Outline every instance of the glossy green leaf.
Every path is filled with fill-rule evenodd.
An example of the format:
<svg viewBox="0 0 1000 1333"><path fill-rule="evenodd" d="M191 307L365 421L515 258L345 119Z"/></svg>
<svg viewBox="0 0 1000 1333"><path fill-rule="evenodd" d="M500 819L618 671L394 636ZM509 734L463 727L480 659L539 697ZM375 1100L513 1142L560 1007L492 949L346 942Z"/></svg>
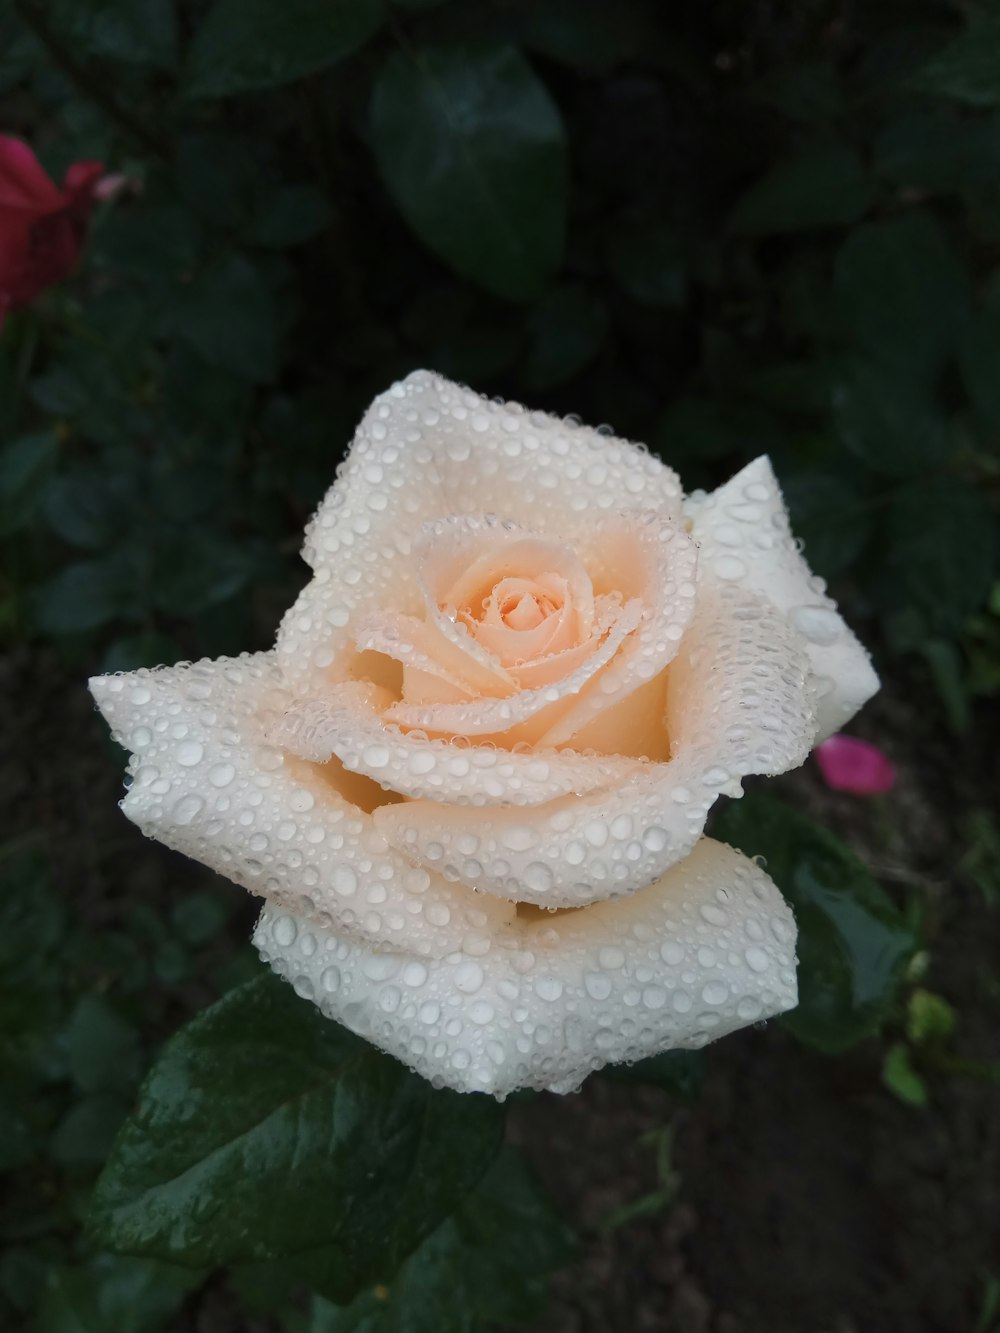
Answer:
<svg viewBox="0 0 1000 1333"><path fill-rule="evenodd" d="M518 1157L509 1151L502 1154L474 1191L462 1201L455 1213L437 1228L401 1266L391 1282L361 1293L350 1305L342 1308L317 1298L308 1317L291 1333L473 1333L502 1324L531 1321L543 1312L547 1274L570 1258L570 1232L552 1211Z"/></svg>
<svg viewBox="0 0 1000 1333"><path fill-rule="evenodd" d="M466 46L418 46L390 54L377 76L371 104L371 138L380 172L399 209L423 242L459 273L499 296L516 300L535 297L562 258L565 225L567 173L565 134L558 109L524 58L508 45L475 44Z"/></svg>
<svg viewBox="0 0 1000 1333"><path fill-rule="evenodd" d="M864 215L871 203L872 189L862 161L853 148L838 142L821 142L798 152L794 156L775 165L743 195L736 205L731 224L736 232L748 235L770 235L821 228L848 226Z"/></svg>
<svg viewBox="0 0 1000 1333"><path fill-rule="evenodd" d="M275 977L264 973L205 1010L169 1042L139 1094L138 1107L126 1123L97 1186L92 1213L92 1230L104 1244L119 1251L205 1265L292 1255L322 1254L324 1281L350 1298L363 1283L391 1275L404 1256L444 1218L488 1166L498 1148L504 1113L491 1099L436 1090L323 1016Z"/></svg>
<svg viewBox="0 0 1000 1333"><path fill-rule="evenodd" d="M839 839L777 800L750 795L725 807L712 832L751 856L764 856L768 872L794 911L798 932L799 1006L780 1020L802 1041L830 1053L845 1049L877 1030L894 999L906 964L918 944L912 929L856 855Z"/></svg>
<svg viewBox="0 0 1000 1333"><path fill-rule="evenodd" d="M838 253L835 264L835 290L845 329L855 344L873 360L890 369L919 379L937 372L956 347L959 335L968 315L969 298L967 278L945 234L936 221L926 213L910 212L889 220L867 224L854 230Z"/></svg>
<svg viewBox="0 0 1000 1333"><path fill-rule="evenodd" d="M215 0L196 32L185 64L183 90L191 98L214 98L283 85L333 65L352 54L378 30L383 18L382 0L284 0L279 5L267 0Z"/></svg>
<svg viewBox="0 0 1000 1333"><path fill-rule="evenodd" d="M965 30L942 50L916 74L914 82L923 90L952 97L964 103L976 106L1000 106L1000 14L987 8L973 18Z"/></svg>
<svg viewBox="0 0 1000 1333"><path fill-rule="evenodd" d="M913 605L932 629L947 633L959 631L966 619L986 603L999 561L996 517L983 491L954 476L915 478L897 491L888 509L885 568L879 591L885 609Z"/></svg>
<svg viewBox="0 0 1000 1333"><path fill-rule="evenodd" d="M5 536L22 528L33 520L46 486L59 454L58 442L53 434L44 432L24 436L5 445L0 451L0 536Z"/></svg>

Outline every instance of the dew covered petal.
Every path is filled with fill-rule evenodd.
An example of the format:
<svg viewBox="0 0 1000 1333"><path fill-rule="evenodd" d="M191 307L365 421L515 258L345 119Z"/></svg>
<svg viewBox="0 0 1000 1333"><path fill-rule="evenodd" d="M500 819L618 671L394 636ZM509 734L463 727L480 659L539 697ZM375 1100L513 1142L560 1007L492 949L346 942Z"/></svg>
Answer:
<svg viewBox="0 0 1000 1333"><path fill-rule="evenodd" d="M273 653L260 654L94 678L90 688L117 741L131 752L129 789L122 803L123 812L147 834L293 913L306 915L377 947L405 947L415 954L441 954L509 919L508 906L450 885L439 876L408 862L389 846L368 812L341 794L335 775L282 751L267 741L267 733L291 702Z"/></svg>
<svg viewBox="0 0 1000 1333"><path fill-rule="evenodd" d="M695 1049L744 1025L785 1011L796 1004L793 914L765 872L733 848L707 839L659 881L630 897L569 913L518 918L492 935L486 950L460 951L429 961L404 952L376 952L269 904L260 918L253 940L263 959L326 1013L440 1086L505 1096L522 1086L568 1093L604 1064L640 1059L670 1049Z"/></svg>
<svg viewBox="0 0 1000 1333"><path fill-rule="evenodd" d="M761 592L784 612L805 643L809 655L817 712L816 744L839 730L877 690L879 683L867 652L842 619L822 580L813 575L795 543L781 491L768 458L762 455L711 494L690 496L684 506L701 549L702 566L717 578Z"/></svg>

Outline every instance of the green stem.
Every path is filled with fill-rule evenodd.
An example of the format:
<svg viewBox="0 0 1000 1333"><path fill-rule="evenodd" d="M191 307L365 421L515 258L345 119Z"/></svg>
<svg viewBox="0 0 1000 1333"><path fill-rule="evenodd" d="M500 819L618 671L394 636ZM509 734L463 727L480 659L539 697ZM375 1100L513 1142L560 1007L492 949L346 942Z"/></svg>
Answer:
<svg viewBox="0 0 1000 1333"><path fill-rule="evenodd" d="M170 154L168 142L118 101L100 78L92 74L50 25L41 5L35 0L14 0L15 11L49 54L53 61L79 89L86 96L103 110L107 116L150 152L164 160L169 160Z"/></svg>

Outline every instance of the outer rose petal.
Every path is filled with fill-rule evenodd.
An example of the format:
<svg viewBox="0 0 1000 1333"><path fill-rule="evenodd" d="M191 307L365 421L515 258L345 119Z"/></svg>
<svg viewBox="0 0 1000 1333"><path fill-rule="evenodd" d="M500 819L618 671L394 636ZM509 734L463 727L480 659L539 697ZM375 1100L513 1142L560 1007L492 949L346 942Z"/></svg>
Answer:
<svg viewBox="0 0 1000 1333"><path fill-rule="evenodd" d="M62 192L56 187L42 167L32 149L25 142L12 136L0 135L0 210L15 212L33 217L39 217L59 210L66 202Z"/></svg>
<svg viewBox="0 0 1000 1333"><path fill-rule="evenodd" d="M739 779L750 774L775 774L799 765L807 755L816 723L803 642L780 612L762 597L741 588L715 585L708 579L703 587L696 616L668 673L665 707L674 758L665 764L645 764L629 782L577 798L569 796L529 811L494 807L479 811L420 800L380 807L373 817L392 845L412 859L472 888L546 907L577 907L644 888L688 854L702 834L708 811L720 793L740 796Z"/></svg>
<svg viewBox="0 0 1000 1333"><path fill-rule="evenodd" d="M490 400L429 372L419 370L376 399L363 420L337 480L307 530L304 556L317 572L281 625L277 650L288 679L297 685L326 671L350 638L348 625L356 615L382 609L417 614L421 602L412 557L413 544L423 523L446 515L493 512L515 519L521 526L570 544L587 533L595 513L619 509L650 509L679 521L681 493L676 474L639 447L557 417Z"/></svg>
<svg viewBox="0 0 1000 1333"><path fill-rule="evenodd" d="M253 940L267 962L327 1014L384 1049L438 1085L505 1096L524 1085L563 1093L575 1089L589 1073L609 1062L638 1059L668 1048L696 1048L747 1023L791 1009L797 1001L792 913L767 875L738 851L706 838L661 880L629 898L554 917L520 918L492 937L489 950L474 956L459 951L428 964L404 953L376 953L269 905L261 917Z"/></svg>
<svg viewBox="0 0 1000 1333"><path fill-rule="evenodd" d="M787 511L768 457L760 457L711 494L687 499L684 510L692 522L692 534L701 546L701 561L715 576L761 592L785 613L808 647L817 702L817 742L840 729L878 689L879 683L867 653L837 612L835 602L825 595L823 582L815 578L798 550L790 530Z"/></svg>
<svg viewBox="0 0 1000 1333"><path fill-rule="evenodd" d="M338 793L314 766L293 759L265 742L265 729L290 703L272 652L93 679L90 689L118 741L133 752L130 770L133 780L123 803L123 812L147 834L283 907L352 934L371 947L405 948L415 954L434 955L472 946L511 919L510 906L450 885L441 878L409 863L388 847L369 815Z"/></svg>
<svg viewBox="0 0 1000 1333"><path fill-rule="evenodd" d="M336 754L346 768L377 781L389 791L412 797L476 807L491 805L533 806L566 795L612 786L622 786L649 766L639 761L610 756L585 756L569 751L540 750L520 752L485 746L462 746L385 726L376 708L380 691L366 682L338 684L322 696L296 700L271 728L268 739L305 759L323 764Z"/></svg>

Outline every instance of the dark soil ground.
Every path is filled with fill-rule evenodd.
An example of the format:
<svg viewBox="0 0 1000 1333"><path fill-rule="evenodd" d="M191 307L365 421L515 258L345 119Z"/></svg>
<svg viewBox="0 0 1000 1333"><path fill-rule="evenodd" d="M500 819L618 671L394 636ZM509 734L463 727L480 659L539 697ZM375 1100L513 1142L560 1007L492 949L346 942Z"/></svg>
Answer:
<svg viewBox="0 0 1000 1333"><path fill-rule="evenodd" d="M733 1035L708 1050L705 1086L696 1104L684 1107L659 1090L594 1078L574 1097L543 1096L513 1107L509 1130L582 1240L577 1261L554 1279L551 1306L536 1328L548 1333L986 1333L995 1326L982 1318L991 1283L1000 1281L1000 1088L966 1078L933 1076L927 1109L902 1105L880 1082L883 1042L872 1041L842 1057L824 1057L799 1046L777 1023ZM888 689L866 717L868 734L881 738L900 768L900 785L886 806L892 824L863 802L826 792L809 770L782 780L783 793L850 840L900 899L918 893L926 906L931 943L924 985L946 997L958 1012L957 1053L982 1061L1000 1057L1000 912L956 868L963 850L957 829L971 802L987 807L996 769L986 729L959 743L951 740L935 717L915 716L903 689ZM138 836L117 811L119 761L79 681L79 670L24 654L4 662L0 684L16 705L5 710L0 780L7 835L36 835L49 852L53 880L92 932L120 927L137 898L166 911L173 895L203 881L202 872ZM609 1217L657 1188L655 1137L668 1123L673 1129L674 1202L608 1229ZM236 1314L225 1289L213 1284L189 1313L196 1333L262 1333L271 1326ZM212 991L198 979L149 998L149 1022L164 1035L208 999ZM247 938L254 904L240 902L229 940Z"/></svg>

